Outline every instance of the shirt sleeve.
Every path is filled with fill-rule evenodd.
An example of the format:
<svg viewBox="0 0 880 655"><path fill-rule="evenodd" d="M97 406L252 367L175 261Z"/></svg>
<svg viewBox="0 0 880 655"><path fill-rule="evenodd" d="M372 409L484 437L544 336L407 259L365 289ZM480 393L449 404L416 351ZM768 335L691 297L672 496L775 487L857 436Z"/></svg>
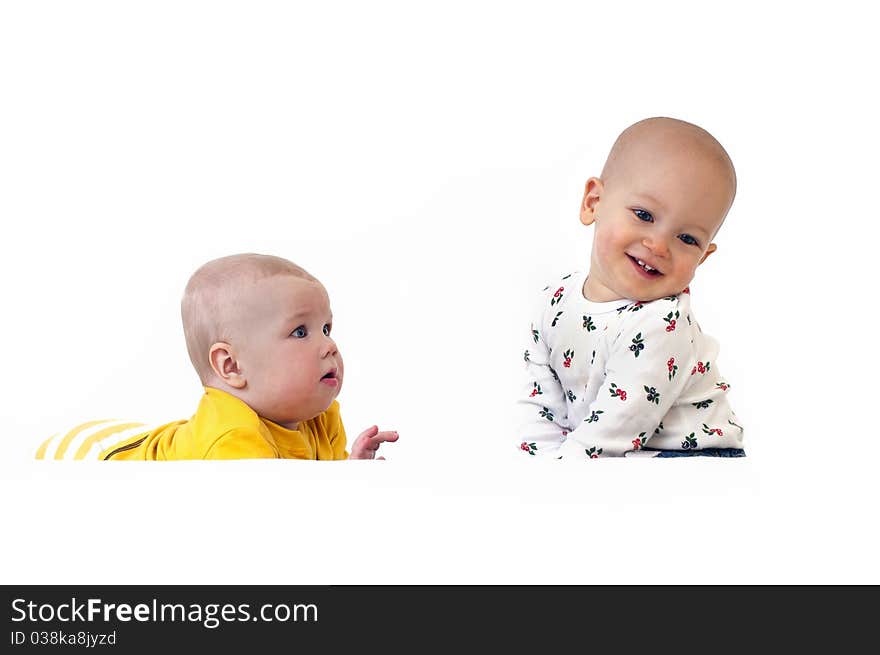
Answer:
<svg viewBox="0 0 880 655"><path fill-rule="evenodd" d="M631 320L622 321L623 328L612 344L606 366L603 385L589 407L583 422L572 431L558 455L565 458L590 458L620 456L644 447L687 384L689 371L695 360L691 331L683 324L686 313L678 297L662 299L639 306Z"/></svg>
<svg viewBox="0 0 880 655"><path fill-rule="evenodd" d="M234 428L224 433L211 444L204 455L204 459L218 459L222 460L266 458L271 459L279 458L279 454L260 432L254 429L240 428Z"/></svg>
<svg viewBox="0 0 880 655"><path fill-rule="evenodd" d="M553 453L562 445L568 432L567 421L567 408L562 386L556 373L550 365L550 348L545 339L546 329L545 316L553 295L547 288L535 302L529 329L522 354L524 370L522 388L517 399L518 439L519 448L530 455L545 455Z"/></svg>

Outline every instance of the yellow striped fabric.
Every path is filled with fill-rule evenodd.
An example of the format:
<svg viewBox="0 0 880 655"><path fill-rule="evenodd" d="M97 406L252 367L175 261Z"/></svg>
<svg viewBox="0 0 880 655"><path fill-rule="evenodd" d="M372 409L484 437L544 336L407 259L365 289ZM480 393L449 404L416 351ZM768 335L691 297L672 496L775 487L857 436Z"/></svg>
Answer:
<svg viewBox="0 0 880 655"><path fill-rule="evenodd" d="M144 423L114 419L102 419L82 423L65 432L60 432L41 442L34 457L39 460L73 460L96 459L102 451L122 441L141 433L147 432L149 428Z"/></svg>

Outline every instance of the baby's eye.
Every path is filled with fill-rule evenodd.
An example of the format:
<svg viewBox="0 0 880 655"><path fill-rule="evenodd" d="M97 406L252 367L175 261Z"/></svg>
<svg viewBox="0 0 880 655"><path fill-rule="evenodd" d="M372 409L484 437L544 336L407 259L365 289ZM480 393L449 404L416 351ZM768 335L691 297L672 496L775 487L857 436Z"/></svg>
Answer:
<svg viewBox="0 0 880 655"><path fill-rule="evenodd" d="M307 329L303 326L299 326L291 332L291 336L298 338L304 338L308 335Z"/></svg>
<svg viewBox="0 0 880 655"><path fill-rule="evenodd" d="M689 245L694 245L699 246L699 242L695 238L688 234L679 235L680 240Z"/></svg>
<svg viewBox="0 0 880 655"><path fill-rule="evenodd" d="M653 222L654 218L648 211L641 209L632 209L633 213L641 220L647 222Z"/></svg>
<svg viewBox="0 0 880 655"><path fill-rule="evenodd" d="M327 324L326 323L323 327L323 333L325 336L329 336L331 331L331 325Z"/></svg>

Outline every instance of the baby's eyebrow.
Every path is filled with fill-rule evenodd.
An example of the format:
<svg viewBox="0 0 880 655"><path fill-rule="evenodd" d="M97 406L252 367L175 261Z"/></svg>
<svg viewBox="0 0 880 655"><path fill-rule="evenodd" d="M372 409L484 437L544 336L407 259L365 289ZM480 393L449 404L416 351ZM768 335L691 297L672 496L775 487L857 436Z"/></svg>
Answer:
<svg viewBox="0 0 880 655"><path fill-rule="evenodd" d="M288 315L287 320L289 322L295 322L309 317L314 313L310 310L300 310ZM328 321L333 321L333 316L331 311L329 315Z"/></svg>
<svg viewBox="0 0 880 655"><path fill-rule="evenodd" d="M709 236L709 231L702 227L696 224L687 224L682 227L682 232L698 233L706 238L710 237Z"/></svg>
<svg viewBox="0 0 880 655"><path fill-rule="evenodd" d="M642 192L637 192L635 197L639 200L646 201L646 205L647 204L653 205L661 209L665 209L665 205L659 200L655 197L648 193Z"/></svg>

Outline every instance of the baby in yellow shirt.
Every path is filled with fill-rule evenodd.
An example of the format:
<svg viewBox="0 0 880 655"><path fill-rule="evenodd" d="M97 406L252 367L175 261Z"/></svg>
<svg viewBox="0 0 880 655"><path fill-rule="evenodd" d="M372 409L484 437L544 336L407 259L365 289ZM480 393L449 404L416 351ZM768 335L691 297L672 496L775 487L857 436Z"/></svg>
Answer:
<svg viewBox="0 0 880 655"><path fill-rule="evenodd" d="M399 434L372 426L360 434L347 452L345 432L336 399L344 378L343 360L331 335L332 317L328 293L319 281L297 265L279 257L257 254L238 254L210 261L194 272L185 289L181 309L187 350L206 392L190 420L173 422L105 447L100 454L102 460L154 460L280 458L330 460L375 458L381 443L397 441Z"/></svg>

